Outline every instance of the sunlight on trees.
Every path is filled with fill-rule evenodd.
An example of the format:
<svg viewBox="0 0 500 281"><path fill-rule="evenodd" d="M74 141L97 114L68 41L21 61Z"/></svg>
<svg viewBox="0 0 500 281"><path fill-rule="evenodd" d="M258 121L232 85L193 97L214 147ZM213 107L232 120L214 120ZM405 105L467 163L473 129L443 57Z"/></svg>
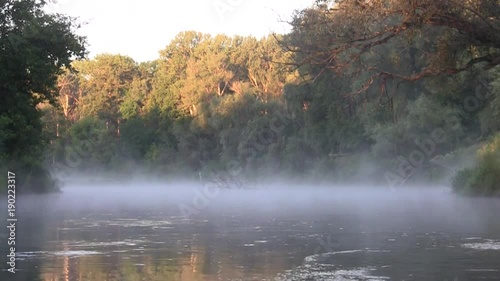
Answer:
<svg viewBox="0 0 500 281"><path fill-rule="evenodd" d="M285 175L331 182L346 176L368 178L385 183L384 173L400 168L399 159L408 159L439 131L446 141L436 142L429 153L414 168L422 178L449 177L450 169L436 166L434 160L472 145L486 141L499 131L500 3L492 0L468 1L324 0L295 14L291 21L292 31L285 35L272 34L263 38L205 34L193 31L180 32L160 53L160 57L153 62L137 63L127 56L102 54L91 60L82 60L84 39L73 35L74 22L68 18L18 12L42 7L32 2L7 2L3 8L11 12L2 17L1 82L4 102L0 104L0 157L40 166L42 155L51 163L64 163L71 151L88 142L93 144L81 159L78 171L99 168L106 171L132 175L135 167L159 175L180 175L197 176L199 172L221 169L229 163L238 163L242 180ZM360 175L363 165L372 165L369 174ZM42 49L33 47L33 39L45 42ZM49 60L36 56L27 54L49 54ZM49 149L43 149L44 140L34 137L43 135ZM18 39L18 45L10 44L14 37Z"/></svg>

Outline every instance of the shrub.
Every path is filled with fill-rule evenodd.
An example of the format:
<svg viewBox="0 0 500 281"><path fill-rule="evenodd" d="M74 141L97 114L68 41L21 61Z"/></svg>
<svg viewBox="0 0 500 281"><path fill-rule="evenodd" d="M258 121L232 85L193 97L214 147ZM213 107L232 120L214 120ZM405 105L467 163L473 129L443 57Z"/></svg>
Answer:
<svg viewBox="0 0 500 281"><path fill-rule="evenodd" d="M452 188L458 193L466 193L466 190L469 186L469 180L472 176L474 173L474 169L469 168L465 168L465 169L460 170L453 176L451 180Z"/></svg>
<svg viewBox="0 0 500 281"><path fill-rule="evenodd" d="M492 142L485 145L478 151L479 161L475 168L460 170L452 179L452 186L455 191L461 194L491 196L500 195L500 134L494 138Z"/></svg>

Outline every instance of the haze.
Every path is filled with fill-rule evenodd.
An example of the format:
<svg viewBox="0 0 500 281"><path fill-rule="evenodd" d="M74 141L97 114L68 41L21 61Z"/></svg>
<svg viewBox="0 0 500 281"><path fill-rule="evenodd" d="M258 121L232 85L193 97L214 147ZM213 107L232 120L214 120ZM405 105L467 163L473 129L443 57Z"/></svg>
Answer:
<svg viewBox="0 0 500 281"><path fill-rule="evenodd" d="M0 280L80 281L285 280L425 281L500 280L500 51L500 2L496 0L459 1L447 0L387 0L250 1L216 0L203 1L71 0L47 3L36 0L5 0L0 3L0 171L0 212L6 215L0 230Z"/></svg>

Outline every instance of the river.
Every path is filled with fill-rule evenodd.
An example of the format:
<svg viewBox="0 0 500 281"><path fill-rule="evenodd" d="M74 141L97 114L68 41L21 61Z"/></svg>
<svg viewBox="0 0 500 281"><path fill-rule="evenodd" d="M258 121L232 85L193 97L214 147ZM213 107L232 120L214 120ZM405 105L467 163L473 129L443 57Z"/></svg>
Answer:
<svg viewBox="0 0 500 281"><path fill-rule="evenodd" d="M7 271L7 227L0 228L2 270L0 280L53 281L58 280L93 281L116 280L310 280L435 280L443 281L482 280L500 280L500 199L464 198L453 195L446 188L418 188L396 189L369 187L269 186L261 190L210 190L191 184L160 184L129 183L123 184L77 184L67 187L59 194L19 197L16 207L18 220L16 230L16 274ZM7 214L6 202L1 202L2 213Z"/></svg>

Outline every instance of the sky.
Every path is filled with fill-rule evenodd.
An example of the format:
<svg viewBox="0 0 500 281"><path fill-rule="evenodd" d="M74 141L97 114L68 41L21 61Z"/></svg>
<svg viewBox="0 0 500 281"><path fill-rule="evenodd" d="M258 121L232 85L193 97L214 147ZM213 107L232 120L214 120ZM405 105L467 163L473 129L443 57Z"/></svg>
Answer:
<svg viewBox="0 0 500 281"><path fill-rule="evenodd" d="M166 47L173 38L181 31L192 30L214 34L224 33L228 35L250 35L261 37L273 32L283 33L289 31L289 26L281 21L290 19L294 11L311 6L315 0L194 0L190 1L146 0L59 0L46 7L47 11L61 13L79 18L81 22L88 22L76 33L86 36L89 44L89 57L93 58L97 54L106 53L128 55L138 62L153 60L159 57L158 52Z"/></svg>

